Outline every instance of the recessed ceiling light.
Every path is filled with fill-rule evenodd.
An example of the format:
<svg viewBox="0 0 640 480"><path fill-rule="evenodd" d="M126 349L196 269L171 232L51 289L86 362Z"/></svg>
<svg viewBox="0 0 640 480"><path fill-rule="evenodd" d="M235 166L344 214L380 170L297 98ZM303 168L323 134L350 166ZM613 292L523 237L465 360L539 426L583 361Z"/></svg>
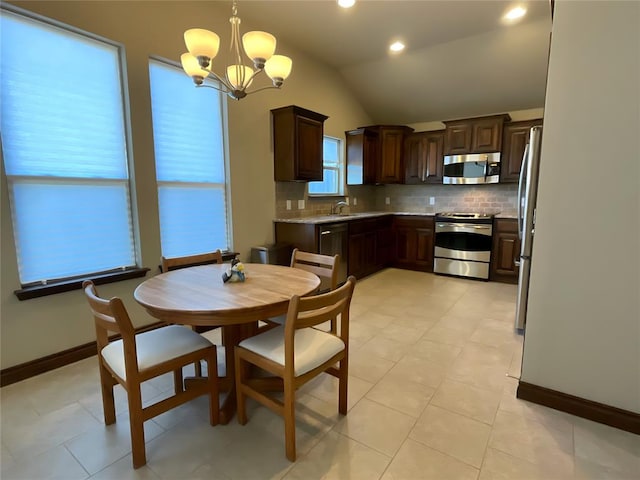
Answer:
<svg viewBox="0 0 640 480"><path fill-rule="evenodd" d="M521 6L517 6L508 11L504 16L504 19L509 21L513 21L518 19L522 17L526 14L527 10L523 7Z"/></svg>
<svg viewBox="0 0 640 480"><path fill-rule="evenodd" d="M405 49L405 44L400 41L396 41L390 45L389 48L390 51L395 53L400 52Z"/></svg>
<svg viewBox="0 0 640 480"><path fill-rule="evenodd" d="M338 5L343 8L348 8L352 7L355 3L355 0L337 0Z"/></svg>

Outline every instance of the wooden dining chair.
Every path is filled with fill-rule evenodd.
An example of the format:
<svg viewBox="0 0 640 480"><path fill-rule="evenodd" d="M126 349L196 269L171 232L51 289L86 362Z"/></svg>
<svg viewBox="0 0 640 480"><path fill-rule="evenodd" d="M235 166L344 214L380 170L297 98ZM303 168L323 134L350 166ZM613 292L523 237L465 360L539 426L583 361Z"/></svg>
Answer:
<svg viewBox="0 0 640 480"><path fill-rule="evenodd" d="M337 287L337 270L340 258L339 253L333 256L311 253L299 250L295 248L292 253L290 267L297 268L305 270L315 274L320 278L321 283L318 289L318 293L333 290ZM285 321L286 315L283 315L267 319L266 323L272 325L283 325ZM336 319L330 319L330 331L335 334L337 330Z"/></svg>
<svg viewBox="0 0 640 480"><path fill-rule="evenodd" d="M330 292L308 297L293 296L290 302L285 324L244 340L236 347L235 356L237 412L239 424L247 423L246 396L251 397L284 417L286 457L291 461L296 460L295 429L295 390L324 371L339 379L339 412L345 416L347 409L349 330L349 309L356 281L355 277L350 276L344 285ZM339 315L341 319L339 333L326 332L313 327ZM284 390L284 402L269 396L266 390L272 390L274 379L280 379ZM251 371L249 364L271 373L276 378L250 377Z"/></svg>
<svg viewBox="0 0 640 480"><path fill-rule="evenodd" d="M162 256L161 261L162 273L182 268L185 268L193 266L210 264L223 263L222 252L218 249L217 251L193 255L177 257L168 257Z"/></svg>
<svg viewBox="0 0 640 480"><path fill-rule="evenodd" d="M143 425L145 421L201 395L209 395L209 413L211 425L217 425L219 420L218 380L216 346L200 335L185 327L172 325L144 332L136 335L131 320L121 299L116 296L108 300L99 297L93 282L86 280L83 284L83 289L94 317L97 340L98 359L105 425L116 422L113 386L119 383L127 392L133 463L135 469L146 464L145 442ZM141 383L145 381L173 371L175 395L143 408L141 394ZM201 360L207 361L209 379L186 390L183 386L182 367ZM110 339L109 332L118 333L121 338L116 340Z"/></svg>

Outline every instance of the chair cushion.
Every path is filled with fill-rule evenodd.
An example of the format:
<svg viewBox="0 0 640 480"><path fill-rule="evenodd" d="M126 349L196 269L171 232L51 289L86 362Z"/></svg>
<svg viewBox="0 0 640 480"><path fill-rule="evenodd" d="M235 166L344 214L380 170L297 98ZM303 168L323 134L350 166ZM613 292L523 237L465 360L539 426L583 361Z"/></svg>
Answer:
<svg viewBox="0 0 640 480"><path fill-rule="evenodd" d="M137 353L138 369L141 371L164 362L214 345L206 339L188 328L176 325L163 327L135 335ZM111 343L101 350L101 354L104 360L119 377L126 380L126 374L122 340L118 340Z"/></svg>
<svg viewBox="0 0 640 480"><path fill-rule="evenodd" d="M340 338L328 333L312 328L306 328L295 331L294 341L294 375L299 376L322 364L345 348L345 344ZM284 366L284 327L276 327L266 332L244 340L239 345L244 348Z"/></svg>

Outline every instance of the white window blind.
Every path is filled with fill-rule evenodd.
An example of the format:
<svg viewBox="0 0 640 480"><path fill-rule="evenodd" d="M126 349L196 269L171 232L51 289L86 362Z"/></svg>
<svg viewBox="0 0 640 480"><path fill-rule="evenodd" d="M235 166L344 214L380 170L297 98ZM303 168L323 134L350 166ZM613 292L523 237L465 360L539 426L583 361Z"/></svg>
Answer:
<svg viewBox="0 0 640 480"><path fill-rule="evenodd" d="M162 254L167 257L197 254L218 249L229 250L229 244L225 166L225 143L226 129L223 107L223 98L217 90L206 88L195 88L190 78L185 75L182 69L157 60L150 60L150 76L154 141L158 190Z"/></svg>
<svg viewBox="0 0 640 480"><path fill-rule="evenodd" d="M120 56L117 46L4 10L0 10L1 64L0 80L1 134L5 170L8 183L20 279L23 285L81 276L136 266L136 259L131 210Z"/></svg>
<svg viewBox="0 0 640 480"><path fill-rule="evenodd" d="M343 183L343 165L341 151L341 139L325 136L323 137L323 181L308 182L308 191L310 195L342 195L344 192Z"/></svg>

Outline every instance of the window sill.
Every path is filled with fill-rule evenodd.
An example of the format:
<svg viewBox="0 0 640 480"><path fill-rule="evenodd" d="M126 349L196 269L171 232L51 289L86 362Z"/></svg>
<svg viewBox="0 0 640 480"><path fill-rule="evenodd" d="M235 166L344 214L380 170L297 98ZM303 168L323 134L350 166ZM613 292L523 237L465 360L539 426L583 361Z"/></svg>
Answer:
<svg viewBox="0 0 640 480"><path fill-rule="evenodd" d="M14 291L14 293L20 301L81 289L84 280L90 279L97 285L111 283L134 278L145 277L150 268L133 268L128 270L103 274L76 279L63 281L44 285L36 285L27 287Z"/></svg>
<svg viewBox="0 0 640 480"><path fill-rule="evenodd" d="M311 193L307 195L310 198L315 198L313 199L320 198L338 198L342 197L343 198L347 196L344 194L311 194Z"/></svg>

